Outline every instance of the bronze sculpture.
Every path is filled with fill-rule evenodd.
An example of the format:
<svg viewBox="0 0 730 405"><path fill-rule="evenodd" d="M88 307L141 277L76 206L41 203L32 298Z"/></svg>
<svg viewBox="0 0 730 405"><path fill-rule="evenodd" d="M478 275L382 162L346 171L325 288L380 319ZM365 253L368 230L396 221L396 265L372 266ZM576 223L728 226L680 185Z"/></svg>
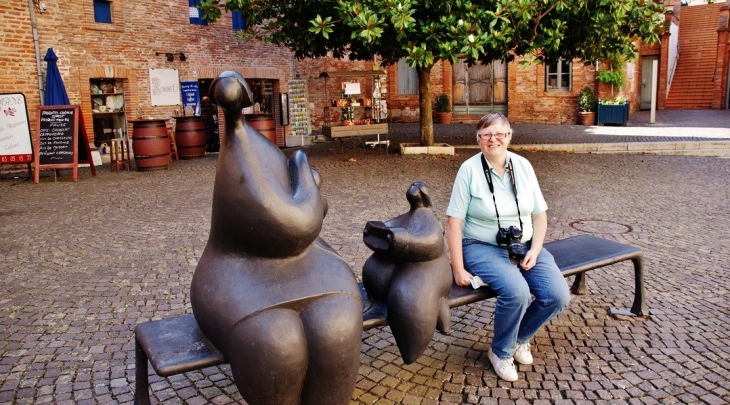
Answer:
<svg viewBox="0 0 730 405"><path fill-rule="evenodd" d="M309 165L306 155L300 150L287 159L277 146L247 124L242 115L242 108L252 105L251 91L245 79L235 72L224 72L210 85L213 101L224 110L226 126L220 149L214 187L210 236L192 279L191 300L194 315L201 329L222 353L230 364L236 384L246 402L252 405L267 404L343 404L349 402L355 385L359 364L362 324L362 301L357 282L348 264L319 237L327 205L319 190L321 178Z"/></svg>
<svg viewBox="0 0 730 405"><path fill-rule="evenodd" d="M450 333L450 313L448 298L452 283L452 276L444 245L444 230L433 212L431 199L426 185L420 182L414 182L407 191L407 198L410 204L410 211L386 222L369 221L363 232L363 241L374 252L363 265L363 285L370 298L376 302L387 303L387 321L392 331L404 362L409 364L415 361L426 349L436 329L443 333Z"/></svg>

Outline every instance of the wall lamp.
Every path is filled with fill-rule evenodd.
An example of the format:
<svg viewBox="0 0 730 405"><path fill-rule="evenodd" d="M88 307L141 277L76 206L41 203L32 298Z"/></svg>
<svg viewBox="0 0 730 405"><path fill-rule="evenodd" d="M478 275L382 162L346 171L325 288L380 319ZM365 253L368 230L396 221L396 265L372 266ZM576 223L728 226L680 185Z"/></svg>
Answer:
<svg viewBox="0 0 730 405"><path fill-rule="evenodd" d="M174 61L176 54L176 53L166 52L156 52L155 55L157 56L161 55L165 55L168 62L170 62ZM186 61L187 59L183 52L179 52L177 54L180 61Z"/></svg>

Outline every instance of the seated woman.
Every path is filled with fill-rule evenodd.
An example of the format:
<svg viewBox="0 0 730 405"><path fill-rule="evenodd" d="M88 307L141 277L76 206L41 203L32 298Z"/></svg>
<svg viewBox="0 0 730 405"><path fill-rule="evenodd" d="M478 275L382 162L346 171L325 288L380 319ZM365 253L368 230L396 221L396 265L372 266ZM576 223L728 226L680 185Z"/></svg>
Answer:
<svg viewBox="0 0 730 405"><path fill-rule="evenodd" d="M513 135L509 122L500 112L483 116L477 125L476 140L482 151L463 163L456 176L447 212L448 244L454 280L457 285L469 286L472 278L478 276L498 294L494 316L494 336L488 356L498 376L507 381L516 381L518 376L513 359L522 364L531 364L533 360L529 341L542 326L566 307L570 299L569 289L553 257L543 246L547 228L547 207L531 164L524 158L506 150Z"/></svg>

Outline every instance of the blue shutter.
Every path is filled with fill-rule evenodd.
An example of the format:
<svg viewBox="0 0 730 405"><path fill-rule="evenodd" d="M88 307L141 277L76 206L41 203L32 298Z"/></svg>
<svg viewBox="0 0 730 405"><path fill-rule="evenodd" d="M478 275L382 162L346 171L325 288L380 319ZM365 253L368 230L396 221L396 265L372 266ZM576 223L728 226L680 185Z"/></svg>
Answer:
<svg viewBox="0 0 730 405"><path fill-rule="evenodd" d="M244 30L247 28L246 21L243 17L241 13L238 11L232 11L232 28L235 30Z"/></svg>
<svg viewBox="0 0 730 405"><path fill-rule="evenodd" d="M207 25L207 22L201 18L202 16L202 10L201 10L196 7L200 4L201 0L188 0L189 4L190 11L188 12L191 14L189 18L190 22L190 24L201 25ZM197 10L198 16L194 17L191 12L195 12L191 8L195 8Z"/></svg>
<svg viewBox="0 0 730 405"><path fill-rule="evenodd" d="M95 22L100 23L105 23L112 24L111 6L111 2L107 0L93 0L94 18Z"/></svg>

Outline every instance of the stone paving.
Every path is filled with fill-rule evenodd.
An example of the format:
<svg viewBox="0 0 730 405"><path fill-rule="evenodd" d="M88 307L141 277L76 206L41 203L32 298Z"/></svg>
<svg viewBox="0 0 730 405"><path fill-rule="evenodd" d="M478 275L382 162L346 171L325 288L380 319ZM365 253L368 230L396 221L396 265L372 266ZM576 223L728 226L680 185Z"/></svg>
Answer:
<svg viewBox="0 0 730 405"><path fill-rule="evenodd" d="M644 250L649 319L611 318L609 307L629 307L633 298L633 269L627 262L587 273L589 295L575 296L568 308L539 332L533 342L535 364L518 368L520 380L512 384L496 378L485 355L491 341L493 300L452 310L453 332L448 336L436 334L425 354L415 363L404 366L387 326L363 334L360 372L351 404L618 404L693 403L722 404L730 402L730 293L730 242L730 160L714 158L520 152L532 161L549 205L548 241L586 233L640 247ZM17 178L0 180L0 404L131 404L134 387L134 328L137 323L191 312L188 293L192 275L207 240L216 154L200 159L174 162L170 171L110 173L107 164L92 178L88 169L80 169L80 181L73 184L67 171L56 182L51 172L44 172L40 185ZM422 180L430 187L437 213L444 222L451 186L460 163L477 151L457 149L457 156L398 156L383 149L353 147L341 141L309 147L310 163L320 171L330 208L321 235L348 261L357 275L370 252L362 242L361 232L366 220L387 220L408 210L404 192L413 181ZM243 403L226 365L166 378L151 376L153 402L169 404Z"/></svg>

